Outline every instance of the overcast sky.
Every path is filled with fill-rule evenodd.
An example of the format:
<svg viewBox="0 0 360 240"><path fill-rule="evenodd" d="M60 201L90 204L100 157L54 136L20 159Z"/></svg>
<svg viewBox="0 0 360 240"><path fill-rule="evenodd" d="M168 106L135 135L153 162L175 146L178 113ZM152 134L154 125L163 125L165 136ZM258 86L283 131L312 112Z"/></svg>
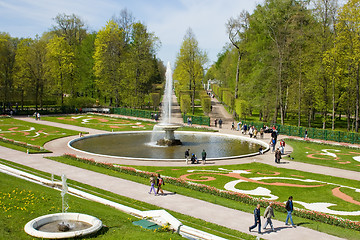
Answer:
<svg viewBox="0 0 360 240"><path fill-rule="evenodd" d="M80 17L87 25L90 31L97 31L106 25L106 23L114 14L118 15L121 9L127 8L137 20L142 22L147 26L149 31L153 32L160 40L162 44L157 56L166 64L169 60L173 65L187 29L191 27L199 43L199 47L207 52L210 60L209 65L216 61L217 55L228 41L226 33L225 23L231 17L236 17L242 10L246 10L252 13L257 4L262 3L264 0L0 0L0 32L7 32L13 37L33 37L37 34L40 35L44 32L49 30L54 23L53 19L58 13L74 14Z"/></svg>

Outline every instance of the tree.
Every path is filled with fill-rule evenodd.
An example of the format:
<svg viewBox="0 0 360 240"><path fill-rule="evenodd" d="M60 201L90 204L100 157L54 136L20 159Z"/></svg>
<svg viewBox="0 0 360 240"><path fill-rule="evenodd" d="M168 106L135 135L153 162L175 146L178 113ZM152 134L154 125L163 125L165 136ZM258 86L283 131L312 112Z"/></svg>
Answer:
<svg viewBox="0 0 360 240"><path fill-rule="evenodd" d="M76 83L74 79L75 55L71 47L67 42L64 37L59 37L55 36L55 37L51 39L47 45L46 63L49 70L49 77L52 79L55 92L57 95L61 95L61 104L64 105L64 97L66 93L69 94L69 93L74 94L76 90Z"/></svg>
<svg viewBox="0 0 360 240"><path fill-rule="evenodd" d="M10 106L11 105L10 101L11 93L13 90L13 71L15 60L15 54L18 41L17 39L11 38L9 34L5 33L0 33L0 94L2 103L3 111L5 111L7 107L6 105Z"/></svg>
<svg viewBox="0 0 360 240"><path fill-rule="evenodd" d="M176 59L174 75L175 77L183 87L187 87L192 92L191 98L192 110L193 115L195 111L195 95L196 87L200 84L204 74L203 66L207 61L207 54L199 49L197 41L193 32L191 28L189 28L186 33L183 40L181 47Z"/></svg>
<svg viewBox="0 0 360 240"><path fill-rule="evenodd" d="M21 91L22 99L22 107L23 105L24 94L28 94L33 95L34 100L36 109L37 110L39 104L42 105L43 97L47 82L46 76L47 72L47 68L45 67L46 47L46 42L38 37L37 36L34 40L30 39L23 39L19 44L16 53L15 62L16 70L14 84Z"/></svg>
<svg viewBox="0 0 360 240"><path fill-rule="evenodd" d="M239 83L240 67L240 62L245 50L239 47L244 46L239 44L242 41L246 41L246 34L243 33L248 29L249 25L249 14L247 11L243 11L237 18L237 19L231 17L228 21L226 25L228 36L229 39L232 45L236 48L238 55L236 71L235 92L235 99L239 98L238 97L238 87Z"/></svg>
<svg viewBox="0 0 360 240"><path fill-rule="evenodd" d="M108 96L115 96L116 105L118 106L121 101L120 97L122 92L127 93L123 90L127 88L124 81L125 49L125 35L123 30L119 28L118 24L111 20L110 20L104 28L99 31L96 37L95 42L94 65L94 70L96 78L96 83L98 88L102 91Z"/></svg>

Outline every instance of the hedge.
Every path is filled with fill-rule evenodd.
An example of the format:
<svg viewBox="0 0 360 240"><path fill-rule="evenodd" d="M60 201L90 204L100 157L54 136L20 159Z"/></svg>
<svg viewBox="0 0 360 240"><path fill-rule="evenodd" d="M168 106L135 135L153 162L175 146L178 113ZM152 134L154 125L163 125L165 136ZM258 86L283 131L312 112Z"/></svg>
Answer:
<svg viewBox="0 0 360 240"><path fill-rule="evenodd" d="M216 196L241 202L246 204L255 205L259 204L263 207L267 207L270 202L272 202L275 210L281 212L286 212L285 204L281 202L271 201L265 199L261 199L244 194L225 190L221 190L214 187L202 184L195 183L181 179L167 176L163 176L165 182L177 186L187 188L192 190L210 194ZM360 221L353 221L326 214L320 212L294 208L293 214L300 217L309 219L320 222L355 230L360 231ZM127 174L145 178L149 178L152 176L157 176L157 173L142 171L136 169L131 167L116 166L111 163L107 163L97 162L93 159L79 158L72 154L65 154L64 157L84 163L97 166L103 167L110 170L120 172Z"/></svg>
<svg viewBox="0 0 360 240"><path fill-rule="evenodd" d="M222 99L225 104L230 108L233 109L234 107L235 98L233 94L229 91L228 90L224 90L222 95L223 97Z"/></svg>
<svg viewBox="0 0 360 240"><path fill-rule="evenodd" d="M235 110L236 114L240 117L238 118L245 118L247 116L248 108L248 102L244 100L240 99L236 99L235 102Z"/></svg>
<svg viewBox="0 0 360 240"><path fill-rule="evenodd" d="M161 93L155 92L154 93L150 93L150 100L153 107L155 109L159 106L160 102L161 95L159 94Z"/></svg>
<svg viewBox="0 0 360 240"><path fill-rule="evenodd" d="M191 103L191 97L188 95L183 94L182 96L181 94L180 100L180 104L181 112L185 113L190 111Z"/></svg>
<svg viewBox="0 0 360 240"><path fill-rule="evenodd" d="M201 98L201 105L204 113L206 114L210 113L211 109L211 98L209 96L205 96Z"/></svg>
<svg viewBox="0 0 360 240"><path fill-rule="evenodd" d="M158 114L156 115L160 116L160 112L156 111L141 110L137 109L125 108L112 108L111 111L112 113L126 116L130 116L143 118L152 119L153 115Z"/></svg>

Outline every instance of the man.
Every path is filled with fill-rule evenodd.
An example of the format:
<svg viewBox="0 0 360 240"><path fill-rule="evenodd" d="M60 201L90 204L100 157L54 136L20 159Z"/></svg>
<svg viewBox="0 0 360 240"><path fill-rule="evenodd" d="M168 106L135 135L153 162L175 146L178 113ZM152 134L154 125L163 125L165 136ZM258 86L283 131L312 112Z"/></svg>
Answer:
<svg viewBox="0 0 360 240"><path fill-rule="evenodd" d="M281 152L279 148L277 148L277 150L275 152L275 161L276 163L280 163L281 156Z"/></svg>
<svg viewBox="0 0 360 240"><path fill-rule="evenodd" d="M204 149L203 148L202 156L202 160L203 166L206 162L206 155L207 155Z"/></svg>
<svg viewBox="0 0 360 240"><path fill-rule="evenodd" d="M264 217L266 220L265 226L263 227L264 231L269 223L272 230L273 231L275 231L273 227L272 221L271 218L274 217L275 217L274 214L272 206L273 204L271 201L269 205L266 209L264 213Z"/></svg>
<svg viewBox="0 0 360 240"><path fill-rule="evenodd" d="M260 213L260 204L258 204L256 208L254 210L254 214L255 224L253 226L249 227L249 229L250 233L252 229L256 228L257 225L258 227L258 233L261 233L261 228Z"/></svg>
<svg viewBox="0 0 360 240"><path fill-rule="evenodd" d="M160 190L161 194L162 193L163 196L164 194L164 193L162 189L162 185L165 185L163 178L159 175L161 174L158 174L157 181L157 190L156 194L158 195Z"/></svg>
<svg viewBox="0 0 360 240"><path fill-rule="evenodd" d="M187 163L188 165L188 162L190 154L189 150L191 149L187 149L185 152L186 165Z"/></svg>
<svg viewBox="0 0 360 240"><path fill-rule="evenodd" d="M293 206L293 201L292 203L293 198L291 195L286 203L286 206L285 207L287 211L287 215L285 223L285 225L288 225L288 220L290 219L292 226L293 227L295 227L295 223L294 225L292 218Z"/></svg>

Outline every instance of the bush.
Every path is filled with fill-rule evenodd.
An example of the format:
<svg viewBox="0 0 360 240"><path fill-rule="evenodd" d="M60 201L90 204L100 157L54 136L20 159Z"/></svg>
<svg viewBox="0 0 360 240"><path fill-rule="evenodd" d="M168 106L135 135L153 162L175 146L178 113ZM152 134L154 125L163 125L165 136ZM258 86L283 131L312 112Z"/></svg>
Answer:
<svg viewBox="0 0 360 240"><path fill-rule="evenodd" d="M235 97L234 96L230 91L226 90L224 90L223 93L223 101L226 105L232 109L234 108Z"/></svg>
<svg viewBox="0 0 360 240"><path fill-rule="evenodd" d="M201 98L201 105L204 112L206 114L210 113L211 109L211 98L209 96L205 96Z"/></svg>
<svg viewBox="0 0 360 240"><path fill-rule="evenodd" d="M186 113L190 111L191 107L191 99L189 95L182 95L180 99L180 104L181 112L185 114Z"/></svg>
<svg viewBox="0 0 360 240"><path fill-rule="evenodd" d="M160 93L156 92L152 93L150 93L150 100L152 105L154 109L155 111L157 107L158 107L160 103L160 97L161 99Z"/></svg>
<svg viewBox="0 0 360 240"><path fill-rule="evenodd" d="M76 98L65 98L65 105L71 107L83 108L86 107L93 107L95 105L96 101L96 100L90 97L78 97Z"/></svg>
<svg viewBox="0 0 360 240"><path fill-rule="evenodd" d="M246 117L247 115L249 105L247 101L240 99L236 99L235 102L235 109L236 113L239 117L241 119Z"/></svg>

